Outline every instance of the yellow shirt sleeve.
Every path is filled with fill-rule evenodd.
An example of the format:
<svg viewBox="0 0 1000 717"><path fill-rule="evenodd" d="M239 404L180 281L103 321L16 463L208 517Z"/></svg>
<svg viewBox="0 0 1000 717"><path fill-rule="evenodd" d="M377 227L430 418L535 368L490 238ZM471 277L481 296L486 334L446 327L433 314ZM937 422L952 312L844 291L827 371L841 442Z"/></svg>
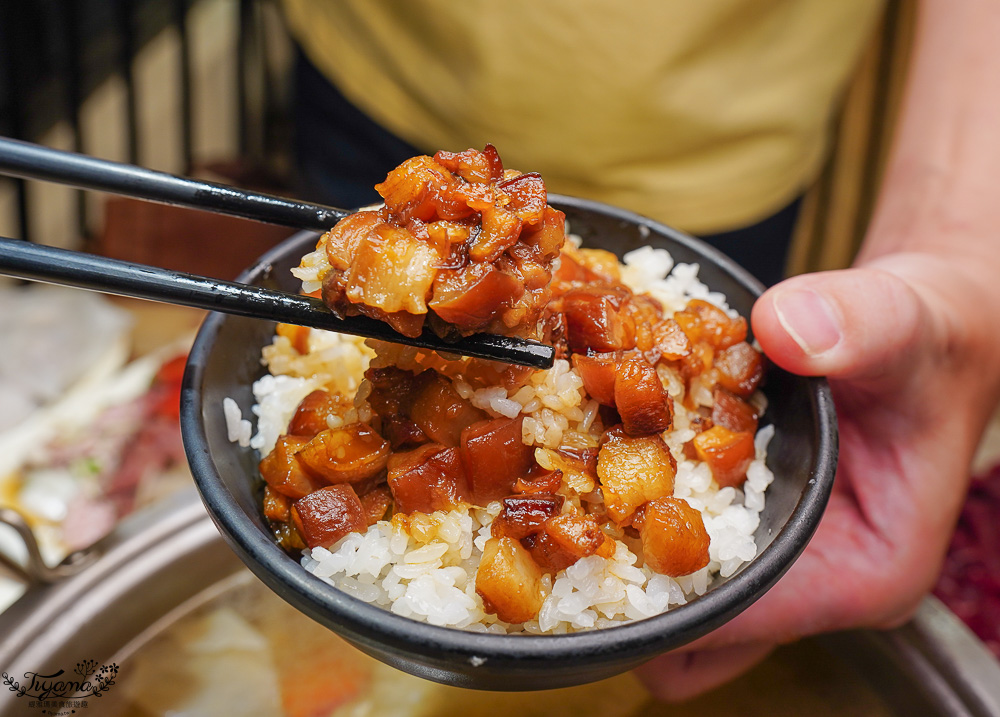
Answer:
<svg viewBox="0 0 1000 717"><path fill-rule="evenodd" d="M830 123L839 97L882 8L881 0L556 0L283 0L290 27L309 57L353 103L386 128L424 151L464 149L494 143L508 167L541 172L551 192L590 198L621 206L694 233L709 233L751 224L781 208L804 190L817 173L825 155Z"/></svg>

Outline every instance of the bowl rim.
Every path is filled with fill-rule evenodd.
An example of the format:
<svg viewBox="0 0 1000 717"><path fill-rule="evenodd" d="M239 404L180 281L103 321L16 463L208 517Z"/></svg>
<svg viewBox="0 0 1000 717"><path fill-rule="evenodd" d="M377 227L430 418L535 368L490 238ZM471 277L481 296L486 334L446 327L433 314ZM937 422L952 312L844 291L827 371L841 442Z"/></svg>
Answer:
<svg viewBox="0 0 1000 717"><path fill-rule="evenodd" d="M307 615L359 644L431 656L444 654L455 661L477 666L483 658L493 663L534 665L566 656L579 666L598 664L626 657L636 664L666 650L685 644L719 627L761 597L795 561L815 531L831 491L837 458L838 440L833 398L825 378L805 377L811 409L816 418L816 459L805 487L787 522L777 531L770 544L738 572L697 599L656 616L601 629L554 635L499 635L428 624L361 601L313 576L269 538L265 540L224 484L208 450L208 440L202 419L201 398L207 357L226 317L214 312L206 318L191 349L182 385L181 420L184 443L194 479L206 508L228 543L256 575ZM548 199L553 206L595 211L659 234L718 265L756 299L764 288L752 275L713 247L660 223L626 210L594 201L551 194ZM255 274L266 274L270 266L296 244L319 235L314 232L300 232L268 251L236 280L246 282Z"/></svg>

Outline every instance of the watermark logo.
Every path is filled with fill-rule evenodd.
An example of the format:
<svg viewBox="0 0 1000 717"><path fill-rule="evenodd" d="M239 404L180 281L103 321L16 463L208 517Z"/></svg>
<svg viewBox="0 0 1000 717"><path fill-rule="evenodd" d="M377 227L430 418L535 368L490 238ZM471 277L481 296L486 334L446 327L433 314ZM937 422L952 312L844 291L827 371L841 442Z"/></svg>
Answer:
<svg viewBox="0 0 1000 717"><path fill-rule="evenodd" d="M117 664L99 665L95 660L85 660L77 663L72 675L66 674L63 669L51 674L41 674L37 672L25 672L21 680L5 672L2 675L3 684L18 697L29 698L28 707L39 708L41 714L56 716L71 715L88 707L91 699L102 697L115 683L119 668Z"/></svg>

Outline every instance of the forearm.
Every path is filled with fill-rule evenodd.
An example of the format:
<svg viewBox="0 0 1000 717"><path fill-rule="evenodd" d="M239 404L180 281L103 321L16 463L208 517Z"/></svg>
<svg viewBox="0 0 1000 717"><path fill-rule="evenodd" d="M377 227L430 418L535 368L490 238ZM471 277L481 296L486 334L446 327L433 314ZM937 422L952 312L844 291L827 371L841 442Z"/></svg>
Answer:
<svg viewBox="0 0 1000 717"><path fill-rule="evenodd" d="M927 253L986 270L1000 271L1000 46L1000 0L922 0L916 40L902 113L875 218L858 259L860 265L901 252Z"/></svg>

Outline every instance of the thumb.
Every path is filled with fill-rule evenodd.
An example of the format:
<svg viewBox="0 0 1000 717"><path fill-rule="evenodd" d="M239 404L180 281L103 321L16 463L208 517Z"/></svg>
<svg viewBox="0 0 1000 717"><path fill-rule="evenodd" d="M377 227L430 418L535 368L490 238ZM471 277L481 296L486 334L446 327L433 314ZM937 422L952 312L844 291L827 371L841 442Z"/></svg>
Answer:
<svg viewBox="0 0 1000 717"><path fill-rule="evenodd" d="M930 331L926 308L916 292L897 275L873 268L859 268L796 276L769 289L755 304L751 317L754 334L768 358L786 370L803 375L824 375L832 378L856 380L878 379L900 375L918 353L912 350L926 339L925 333Z"/></svg>

